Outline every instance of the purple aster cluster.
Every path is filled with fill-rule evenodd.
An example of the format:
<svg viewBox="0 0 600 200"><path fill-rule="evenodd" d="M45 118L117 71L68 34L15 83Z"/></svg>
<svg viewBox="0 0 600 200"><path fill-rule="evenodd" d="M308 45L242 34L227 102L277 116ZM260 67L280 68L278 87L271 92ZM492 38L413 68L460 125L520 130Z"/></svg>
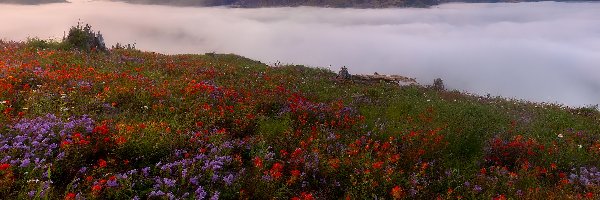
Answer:
<svg viewBox="0 0 600 200"><path fill-rule="evenodd" d="M595 187L600 186L600 170L596 167L579 167L578 169L576 168L572 169L572 171L569 175L568 178L569 182L581 187L586 188L591 187Z"/></svg>
<svg viewBox="0 0 600 200"><path fill-rule="evenodd" d="M108 180L105 186L109 188L120 187L118 189L151 188L151 191L140 191L134 195L144 200L146 198L151 199L155 198L162 199L218 199L225 190L232 191L238 190L241 186L238 180L244 175L245 170L240 163L236 164L230 153L234 150L245 149L250 147L243 140L237 139L218 142L212 142L196 141L196 151L178 149L173 151L170 161L162 161L148 167L133 169L120 173L116 174L112 180ZM72 185L84 183L84 179L77 179ZM85 172L85 169L80 169L79 172Z"/></svg>
<svg viewBox="0 0 600 200"><path fill-rule="evenodd" d="M54 163L63 159L65 154L59 147L61 140L75 131L91 132L94 126L94 120L87 116L75 117L64 120L59 118L51 114L45 116L32 119L22 119L12 125L7 133L0 134L0 162L5 163L9 163L13 166L18 167L18 172L27 179L27 188L32 190L26 193L32 197L45 197L52 186L50 178L49 170Z"/></svg>

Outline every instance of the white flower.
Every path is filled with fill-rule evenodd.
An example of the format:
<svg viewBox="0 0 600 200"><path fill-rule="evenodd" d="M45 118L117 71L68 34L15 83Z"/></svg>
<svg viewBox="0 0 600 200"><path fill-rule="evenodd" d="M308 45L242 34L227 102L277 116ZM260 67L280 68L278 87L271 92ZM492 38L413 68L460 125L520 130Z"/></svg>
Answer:
<svg viewBox="0 0 600 200"><path fill-rule="evenodd" d="M581 143L580 145L579 143L578 148L581 149L582 147Z"/></svg>
<svg viewBox="0 0 600 200"><path fill-rule="evenodd" d="M561 138L563 137L563 134L558 134L558 137Z"/></svg>

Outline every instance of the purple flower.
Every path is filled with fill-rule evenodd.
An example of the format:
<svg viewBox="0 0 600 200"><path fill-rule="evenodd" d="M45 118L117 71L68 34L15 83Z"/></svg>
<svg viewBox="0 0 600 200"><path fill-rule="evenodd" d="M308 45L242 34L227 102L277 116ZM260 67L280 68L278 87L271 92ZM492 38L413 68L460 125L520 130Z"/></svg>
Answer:
<svg viewBox="0 0 600 200"><path fill-rule="evenodd" d="M35 197L35 196L37 192L34 190L28 192L28 196L31 198Z"/></svg>
<svg viewBox="0 0 600 200"><path fill-rule="evenodd" d="M226 149L230 149L234 147L233 146L231 143L232 142L226 141L220 146Z"/></svg>
<svg viewBox="0 0 600 200"><path fill-rule="evenodd" d="M214 174L213 175L211 179L213 183L217 182L220 178L218 174L216 173Z"/></svg>
<svg viewBox="0 0 600 200"><path fill-rule="evenodd" d="M65 152L61 152L57 155L59 156L56 156L57 161L58 160L63 160L61 159L65 158Z"/></svg>
<svg viewBox="0 0 600 200"><path fill-rule="evenodd" d="M218 200L220 195L220 192L219 191L215 191L212 197L211 196L211 200Z"/></svg>
<svg viewBox="0 0 600 200"><path fill-rule="evenodd" d="M205 192L203 187L201 186L199 186L195 192L196 196L196 199L204 199L206 197L207 193Z"/></svg>
<svg viewBox="0 0 600 200"><path fill-rule="evenodd" d="M142 174L146 177L150 176L149 175L149 172L150 168L148 167L144 167L146 168L142 168Z"/></svg>
<svg viewBox="0 0 600 200"><path fill-rule="evenodd" d="M202 169L206 170L209 169L210 169L214 171L218 170L222 168L223 162L219 161L209 161L211 162L206 162Z"/></svg>
<svg viewBox="0 0 600 200"><path fill-rule="evenodd" d="M163 179L163 183L168 187L174 187L175 185L175 183L176 181L172 179L164 178Z"/></svg>
<svg viewBox="0 0 600 200"><path fill-rule="evenodd" d="M265 155L265 160L272 160L275 154L272 152L270 152Z"/></svg>
<svg viewBox="0 0 600 200"><path fill-rule="evenodd" d="M198 185L198 178L197 177L193 177L191 178L190 179L190 183L193 185Z"/></svg>
<svg viewBox="0 0 600 200"><path fill-rule="evenodd" d="M165 195L165 193L163 191L159 190L158 191L154 191L150 192L151 193L147 196L150 197L157 197Z"/></svg>
<svg viewBox="0 0 600 200"><path fill-rule="evenodd" d="M268 175L263 175L262 178L262 180L267 181L271 181L272 179L272 177Z"/></svg>
<svg viewBox="0 0 600 200"><path fill-rule="evenodd" d="M479 192L482 191L482 187L478 185L475 185L473 189L475 192Z"/></svg>
<svg viewBox="0 0 600 200"><path fill-rule="evenodd" d="M223 176L223 180L227 186L230 186L233 182L234 178L233 174L230 174L228 175L224 177Z"/></svg>
<svg viewBox="0 0 600 200"><path fill-rule="evenodd" d="M184 168L181 173L182 178L183 177L186 177L187 175L187 168Z"/></svg>
<svg viewBox="0 0 600 200"><path fill-rule="evenodd" d="M419 192L413 188L412 187L409 191L409 192L411 196L414 196Z"/></svg>
<svg viewBox="0 0 600 200"><path fill-rule="evenodd" d="M108 180L106 183L107 186L110 187L118 187L118 184L116 180Z"/></svg>
<svg viewBox="0 0 600 200"><path fill-rule="evenodd" d="M21 162L21 165L19 167L23 168L29 166L30 162L30 161L27 157L25 160L24 158Z"/></svg>
<svg viewBox="0 0 600 200"><path fill-rule="evenodd" d="M172 200L175 199L175 195L174 195L170 192L165 195L170 199L168 200Z"/></svg>

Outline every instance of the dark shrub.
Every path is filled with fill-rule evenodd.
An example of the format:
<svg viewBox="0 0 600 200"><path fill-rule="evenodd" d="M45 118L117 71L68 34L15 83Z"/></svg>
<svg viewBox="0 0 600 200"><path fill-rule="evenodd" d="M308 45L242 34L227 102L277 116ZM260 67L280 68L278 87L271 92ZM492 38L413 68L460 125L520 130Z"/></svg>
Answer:
<svg viewBox="0 0 600 200"><path fill-rule="evenodd" d="M432 88L439 91L445 90L445 87L442 79L441 78L437 78L435 79L434 80Z"/></svg>
<svg viewBox="0 0 600 200"><path fill-rule="evenodd" d="M91 28L89 24L82 26L80 22L75 26L71 27L67 36L63 40L64 44L71 48L75 48L80 50L89 51L95 50L102 51L106 51L107 49L105 45L103 37L100 32L95 33Z"/></svg>

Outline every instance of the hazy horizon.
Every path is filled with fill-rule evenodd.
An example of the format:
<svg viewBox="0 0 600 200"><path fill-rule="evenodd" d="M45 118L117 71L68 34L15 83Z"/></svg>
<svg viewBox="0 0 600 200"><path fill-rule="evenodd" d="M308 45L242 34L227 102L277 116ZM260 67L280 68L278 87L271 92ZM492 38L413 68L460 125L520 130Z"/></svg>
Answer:
<svg viewBox="0 0 600 200"><path fill-rule="evenodd" d="M458 3L446 4L427 9L413 8L391 9L340 9L311 7L242 9L215 7L206 8L190 7L174 7L150 5L136 5L114 2L90 2L78 1L74 3L27 6L19 5L0 5L0 15L4 20L0 24L0 38L8 40L24 40L28 37L51 38L61 38L66 30L80 20L91 25L102 32L108 46L117 43L135 43L138 49L168 54L217 52L237 54L267 63L282 62L318 67L334 66L334 71L345 64L353 74L371 74L375 72L386 74L397 74L414 77L422 84L430 84L434 78L441 77L449 88L483 95L489 94L535 101L556 102L572 106L580 106L600 103L600 14L600 3L570 3L548 2L526 3L470 4Z"/></svg>

